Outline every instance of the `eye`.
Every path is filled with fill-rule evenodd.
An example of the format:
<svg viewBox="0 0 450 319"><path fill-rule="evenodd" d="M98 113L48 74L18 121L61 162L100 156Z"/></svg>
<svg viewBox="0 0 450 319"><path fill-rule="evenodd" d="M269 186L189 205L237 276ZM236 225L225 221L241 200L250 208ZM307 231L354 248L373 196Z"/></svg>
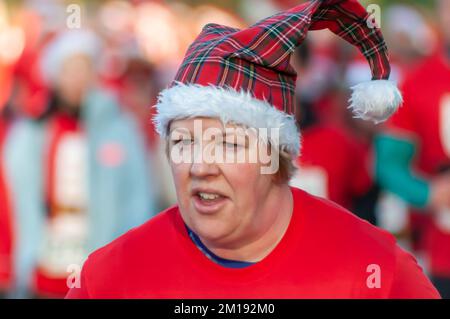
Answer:
<svg viewBox="0 0 450 319"><path fill-rule="evenodd" d="M223 144L226 148L232 150L236 150L242 148L243 146L234 142L228 142L224 141Z"/></svg>

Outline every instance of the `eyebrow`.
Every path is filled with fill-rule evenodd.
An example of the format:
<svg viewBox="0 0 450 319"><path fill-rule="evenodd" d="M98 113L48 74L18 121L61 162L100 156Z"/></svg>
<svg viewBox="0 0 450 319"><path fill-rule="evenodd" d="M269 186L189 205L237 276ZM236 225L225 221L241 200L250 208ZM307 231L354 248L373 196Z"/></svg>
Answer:
<svg viewBox="0 0 450 319"><path fill-rule="evenodd" d="M248 134L243 135L241 134L228 134L224 133L223 136L223 140L226 140L226 136L233 137L233 141L242 141L243 138L245 138L245 145L249 145L250 141Z"/></svg>
<svg viewBox="0 0 450 319"><path fill-rule="evenodd" d="M244 136L245 139L245 145L250 145L250 139L249 134L237 134L235 131L231 132L223 131L221 137L222 137L222 141L226 141L227 136L228 137L232 137L234 142L235 141L241 141ZM172 137L172 134L175 132L181 135L188 135L191 137L194 135L192 131L188 129L184 128L173 128L169 133L169 137ZM170 139L173 140L173 138Z"/></svg>
<svg viewBox="0 0 450 319"><path fill-rule="evenodd" d="M191 132L192 131L185 128L179 127L181 128L174 128L170 130L168 136L170 137L175 132L179 134L190 134L192 137L193 133Z"/></svg>

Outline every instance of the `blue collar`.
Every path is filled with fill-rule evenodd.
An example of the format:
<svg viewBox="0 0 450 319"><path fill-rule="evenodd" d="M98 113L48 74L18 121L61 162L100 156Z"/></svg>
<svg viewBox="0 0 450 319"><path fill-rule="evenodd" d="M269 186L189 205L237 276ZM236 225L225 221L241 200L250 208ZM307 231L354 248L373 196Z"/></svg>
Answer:
<svg viewBox="0 0 450 319"><path fill-rule="evenodd" d="M256 263L251 262L247 262L231 260L222 258L218 256L209 250L201 241L197 234L195 234L186 224L185 226L188 232L189 236L194 243L200 250L202 253L206 255L209 259L218 264L227 268L244 268L252 265Z"/></svg>

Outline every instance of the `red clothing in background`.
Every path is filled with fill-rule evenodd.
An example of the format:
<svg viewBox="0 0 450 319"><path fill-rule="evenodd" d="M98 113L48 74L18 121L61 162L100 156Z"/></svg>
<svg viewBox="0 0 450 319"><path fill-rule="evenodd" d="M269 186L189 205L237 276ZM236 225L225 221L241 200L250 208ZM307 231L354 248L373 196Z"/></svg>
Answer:
<svg viewBox="0 0 450 319"><path fill-rule="evenodd" d="M404 104L388 123L388 130L394 135L411 139L416 143L417 152L415 163L415 169L417 173L428 179L437 175L442 167L450 167L450 63L441 55L436 55L426 61L406 78L402 89L404 97ZM450 229L441 227L437 221L433 220L422 225L426 228L426 239L425 246L430 256L430 271L434 275L450 277Z"/></svg>
<svg viewBox="0 0 450 319"><path fill-rule="evenodd" d="M446 62L442 56L437 55L424 62L416 71L411 73L404 83L402 89L404 100L404 104L390 119L387 124L387 129L397 135L405 135L414 138L418 144L417 169L422 173L431 176L436 174L441 165L450 164L450 118L444 118L450 108L450 62Z"/></svg>
<svg viewBox="0 0 450 319"><path fill-rule="evenodd" d="M4 156L4 143L8 129L8 125L0 118L0 291L6 291L11 287L13 275L12 268L12 253L13 245L12 222L12 216L6 178L5 173L5 168L3 164Z"/></svg>
<svg viewBox="0 0 450 319"><path fill-rule="evenodd" d="M145 224L132 230L110 244L92 254L85 263L81 274L80 287L70 291L66 298L390 298L436 298L440 296L424 275L412 256L399 249L391 235L356 217L335 204L312 196L296 188L291 188L294 200L293 214L288 230L276 248L262 261L244 268L225 268L208 259L189 238L178 208L173 207L158 215ZM370 276L374 274L373 267L380 269L377 287L371 284Z"/></svg>
<svg viewBox="0 0 450 319"><path fill-rule="evenodd" d="M370 189L372 182L368 169L367 159L362 148L342 129L338 127L326 125L318 125L307 129L302 134L302 153L297 161L300 169L294 179L300 184L307 182L307 178L314 179L311 183L319 187L323 188L325 193L324 197L331 200L348 209L351 209L351 202L352 198L363 195ZM320 189L317 194L313 189L309 189L305 188L305 190L315 195L322 195ZM305 172L310 177L304 177Z"/></svg>

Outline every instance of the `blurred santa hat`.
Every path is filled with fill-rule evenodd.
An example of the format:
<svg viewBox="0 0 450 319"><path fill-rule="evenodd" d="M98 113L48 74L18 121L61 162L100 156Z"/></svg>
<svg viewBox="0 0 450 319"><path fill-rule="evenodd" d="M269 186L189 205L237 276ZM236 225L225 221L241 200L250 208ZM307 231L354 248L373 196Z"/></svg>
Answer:
<svg viewBox="0 0 450 319"><path fill-rule="evenodd" d="M56 32L65 26L65 23L67 15L66 11L67 5L63 0L26 0L23 5L23 7L36 14L41 18L42 22L43 31L44 33L49 32Z"/></svg>
<svg viewBox="0 0 450 319"><path fill-rule="evenodd" d="M386 18L386 33L388 36L392 46L394 49L398 46L407 43L410 48L423 55L427 55L432 53L437 43L436 35L434 34L432 29L425 19L418 10L411 6L398 4L388 8L385 18Z"/></svg>
<svg viewBox="0 0 450 319"><path fill-rule="evenodd" d="M68 58L79 55L84 55L88 57L92 60L94 65L97 65L102 49L102 40L93 31L86 29L75 29L66 31L56 36L54 40L49 43L43 52L41 63L41 71L45 82L50 85L56 82L59 73L63 64Z"/></svg>

